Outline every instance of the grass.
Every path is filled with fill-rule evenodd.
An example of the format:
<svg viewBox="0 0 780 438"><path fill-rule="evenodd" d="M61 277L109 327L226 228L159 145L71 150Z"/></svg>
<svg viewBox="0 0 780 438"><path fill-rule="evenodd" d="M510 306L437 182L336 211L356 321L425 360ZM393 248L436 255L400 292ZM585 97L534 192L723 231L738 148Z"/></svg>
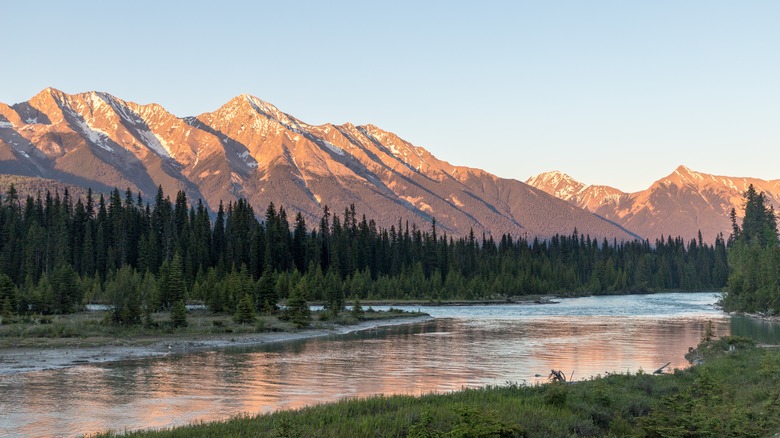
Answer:
<svg viewBox="0 0 780 438"><path fill-rule="evenodd" d="M90 347L110 345L137 346L147 345L165 339L203 339L227 335L237 335L270 332L295 332L300 330L292 323L271 315L259 316L253 324L239 324L233 320L232 315L222 314L213 314L205 310L192 310L187 312L188 327L174 329L170 324L170 315L166 312L156 313L151 316L154 322L150 328L141 325L123 326L113 325L106 322L107 311L93 311L64 315L15 317L13 322L9 323L7 318L0 326L0 348L27 348ZM334 318L324 312L312 312L311 329L330 328L336 325L353 325L368 320L381 320L420 316L425 314L395 310L390 311L377 311L365 312L360 319L353 317L349 311L344 311Z"/></svg>
<svg viewBox="0 0 780 438"><path fill-rule="evenodd" d="M532 387L513 384L417 397L398 395L343 400L339 402L256 416L243 416L224 421L157 431L129 432L126 437L248 437L253 436L288 437L550 437L585 436L690 437L767 436L780 431L780 352L772 349L757 348L744 339L724 338L703 345L692 353L705 361L700 365L665 375L632 374L612 374L572 384L554 383ZM109 432L99 436L112 438L116 433Z"/></svg>

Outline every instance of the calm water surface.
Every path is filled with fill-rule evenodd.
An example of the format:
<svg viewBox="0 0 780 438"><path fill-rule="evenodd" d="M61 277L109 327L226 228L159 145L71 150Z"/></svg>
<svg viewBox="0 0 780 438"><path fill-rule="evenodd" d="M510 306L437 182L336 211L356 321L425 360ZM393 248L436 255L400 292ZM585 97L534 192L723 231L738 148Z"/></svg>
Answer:
<svg viewBox="0 0 780 438"><path fill-rule="evenodd" d="M431 307L413 306L437 318L430 322L239 350L230 350L0 376L0 436L69 436L111 429L120 430L181 425L196 421L222 419L241 413L269 412L345 398L382 393L419 394L510 382L542 382L553 368L579 379L607 372L635 372L640 369L651 372L670 360L677 369L688 366L682 354L698 342L710 319L719 335L732 333L780 337L779 328L745 319L731 319L713 306L718 296L713 293L665 294L564 299L558 304L523 306Z"/></svg>

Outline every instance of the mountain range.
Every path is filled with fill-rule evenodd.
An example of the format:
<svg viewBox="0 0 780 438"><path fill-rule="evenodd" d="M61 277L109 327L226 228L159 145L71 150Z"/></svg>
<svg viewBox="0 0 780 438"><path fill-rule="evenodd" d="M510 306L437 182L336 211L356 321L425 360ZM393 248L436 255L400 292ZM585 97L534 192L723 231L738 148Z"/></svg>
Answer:
<svg viewBox="0 0 780 438"><path fill-rule="evenodd" d="M732 207L741 219L743 211L743 195L751 183L759 191L764 193L768 201L776 208L780 203L780 180L764 180L756 178L719 176L698 172L684 166L679 166L669 175L660 179L644 190L632 193L626 193L612 187L600 185L586 185L561 172L555 171L540 174L528 179L527 183L556 197L619 224L625 228L651 240L663 236L681 236L687 239L697 238L700 231L704 241L712 242L720 232L727 239L732 229L730 214Z"/></svg>
<svg viewBox="0 0 780 438"><path fill-rule="evenodd" d="M0 174L45 178L102 192L116 188L138 192L151 199L160 185L170 197L180 190L191 200L201 199L213 212L220 204L246 198L260 216L271 201L293 214L301 211L309 224L317 224L326 205L337 215L354 203L356 211L376 220L384 228L404 221L426 229L435 219L439 230L458 236L486 233L497 237L505 233L528 238L572 233L575 229L592 237L624 240L640 237L609 217L596 214L520 181L498 177L479 169L452 165L390 132L372 125L334 124L310 125L249 94L237 96L215 111L192 117L177 117L156 104L140 105L100 92L68 94L49 87L25 102L9 105L0 103Z"/></svg>
<svg viewBox="0 0 780 438"><path fill-rule="evenodd" d="M435 218L438 229L455 236L488 234L532 238L577 232L594 237L623 240L638 238L655 239L662 236L702 237L706 242L731 232L730 212L733 207L741 217L743 193L751 183L776 207L780 204L780 181L706 174L681 166L643 191L628 193L605 185L586 185L559 171L542 173L522 182L498 177L480 169L449 164L394 134L372 125L335 124L311 125L279 110L274 106L251 95L239 95L215 111L192 117L176 117L157 104L139 105L98 91L70 95L49 87L26 102L9 105L0 103L0 175L12 175L18 186L22 177L45 178L80 188L89 187L98 192L130 189L152 199L160 185L169 196L182 189L190 200L200 199L213 211L223 204L245 197L260 215L271 201L292 213L301 212L309 224L316 224L327 205L335 215L355 204L356 211L386 227L407 222L421 228L429 227ZM41 187L40 183L25 183L22 187Z"/></svg>

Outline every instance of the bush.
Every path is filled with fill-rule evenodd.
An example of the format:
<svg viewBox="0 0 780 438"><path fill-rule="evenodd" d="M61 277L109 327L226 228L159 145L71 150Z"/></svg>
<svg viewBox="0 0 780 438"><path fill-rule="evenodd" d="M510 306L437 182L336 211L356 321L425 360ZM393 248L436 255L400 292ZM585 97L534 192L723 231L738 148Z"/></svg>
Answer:
<svg viewBox="0 0 780 438"><path fill-rule="evenodd" d="M568 389L565 383L552 382L546 386L545 391L543 398L545 403L552 406L561 407L565 406L568 393Z"/></svg>

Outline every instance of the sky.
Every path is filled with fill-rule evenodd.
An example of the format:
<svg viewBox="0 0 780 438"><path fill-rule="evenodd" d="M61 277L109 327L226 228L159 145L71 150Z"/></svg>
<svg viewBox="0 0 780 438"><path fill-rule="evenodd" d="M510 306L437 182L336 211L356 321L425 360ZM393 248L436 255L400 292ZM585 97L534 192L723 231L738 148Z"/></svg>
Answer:
<svg viewBox="0 0 780 438"><path fill-rule="evenodd" d="M70 1L5 2L2 8L5 43L0 51L0 103L24 102L48 86L70 93L101 90L135 103L158 103L181 118L215 110L238 94L249 93L308 123L372 124L393 132L452 164L481 168L503 177L524 180L543 171L560 170L587 184L607 184L626 191L640 191L682 164L695 170L722 175L780 179L780 2L774 1L524 1L326 1L148 1Z"/></svg>

